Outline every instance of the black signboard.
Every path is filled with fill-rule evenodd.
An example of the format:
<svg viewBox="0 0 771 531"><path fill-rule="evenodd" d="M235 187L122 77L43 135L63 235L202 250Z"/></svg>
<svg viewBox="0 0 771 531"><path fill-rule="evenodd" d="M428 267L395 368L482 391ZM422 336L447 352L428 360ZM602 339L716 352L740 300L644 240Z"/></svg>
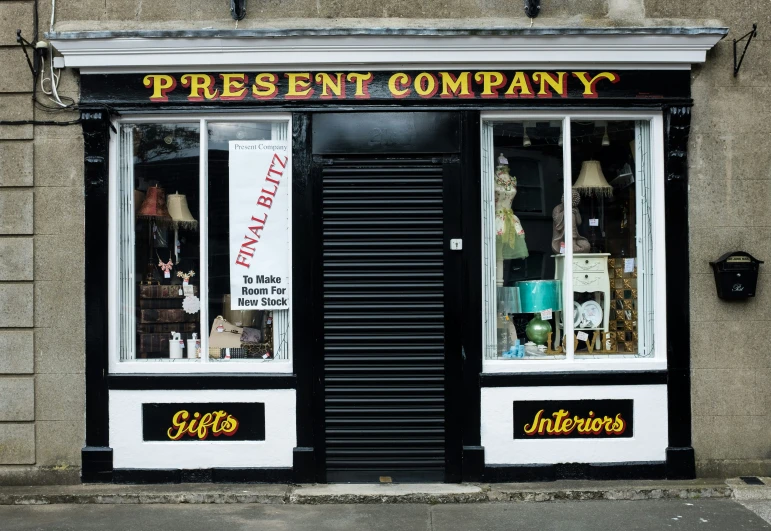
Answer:
<svg viewBox="0 0 771 531"><path fill-rule="evenodd" d="M514 401L513 406L514 428L514 439L603 438L633 438L633 399L623 400L524 401Z"/></svg>
<svg viewBox="0 0 771 531"><path fill-rule="evenodd" d="M688 70L647 71L643 70L533 70L523 71L501 70L348 71L324 72L263 72L234 70L226 72L199 72L128 74L89 74L81 77L82 102L157 106L163 104L213 105L326 102L365 103L412 101L455 103L472 101L481 102L520 102L526 104L551 101L627 99L660 100L690 97L690 79Z"/></svg>
<svg viewBox="0 0 771 531"><path fill-rule="evenodd" d="M142 416L143 441L215 441L219 440L242 441L265 441L265 415L263 403L145 403L143 407Z"/></svg>

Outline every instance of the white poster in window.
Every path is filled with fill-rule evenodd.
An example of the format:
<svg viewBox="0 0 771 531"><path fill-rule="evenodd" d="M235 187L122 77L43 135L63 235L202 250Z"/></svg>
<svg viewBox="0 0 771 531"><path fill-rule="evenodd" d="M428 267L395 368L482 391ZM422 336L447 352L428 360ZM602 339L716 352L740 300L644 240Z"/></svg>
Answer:
<svg viewBox="0 0 771 531"><path fill-rule="evenodd" d="M229 141L229 224L231 309L287 309L291 300L290 283L290 243L289 222L291 175L290 144L285 141Z"/></svg>

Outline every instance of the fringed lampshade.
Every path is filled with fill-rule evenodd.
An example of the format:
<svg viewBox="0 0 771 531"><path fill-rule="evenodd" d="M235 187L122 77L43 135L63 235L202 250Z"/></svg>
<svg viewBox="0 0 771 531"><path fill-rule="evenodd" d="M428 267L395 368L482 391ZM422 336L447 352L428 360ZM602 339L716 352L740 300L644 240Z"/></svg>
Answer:
<svg viewBox="0 0 771 531"><path fill-rule="evenodd" d="M581 194L589 195L593 193L599 196L611 196L613 193L613 188L606 180L602 171L599 161L591 160L583 161L580 173L572 189L579 191Z"/></svg>
<svg viewBox="0 0 771 531"><path fill-rule="evenodd" d="M156 185L148 189L144 200L137 213L137 217L145 219L151 219L158 223L170 223L172 220L167 207L166 200L166 195L164 190Z"/></svg>
<svg viewBox="0 0 771 531"><path fill-rule="evenodd" d="M177 193L168 195L168 211L172 219L172 226L175 228L182 228L195 230L197 227L197 221L190 212L186 197L185 195Z"/></svg>

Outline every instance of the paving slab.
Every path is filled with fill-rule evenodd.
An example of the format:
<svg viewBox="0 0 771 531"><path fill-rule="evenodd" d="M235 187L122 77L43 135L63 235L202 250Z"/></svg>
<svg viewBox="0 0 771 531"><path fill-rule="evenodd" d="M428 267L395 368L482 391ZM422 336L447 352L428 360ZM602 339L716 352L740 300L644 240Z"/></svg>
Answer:
<svg viewBox="0 0 771 531"><path fill-rule="evenodd" d="M732 497L738 500L771 500L771 477L757 477L764 483L761 485L749 485L739 478L733 478L726 480L726 484L730 486L732 490Z"/></svg>
<svg viewBox="0 0 771 531"><path fill-rule="evenodd" d="M526 503L501 503L466 506L441 506L432 511L432 528L443 531L655 531L670 529L684 531L755 531L771 529L762 519L730 499L659 500L637 501L603 501L559 502L538 504Z"/></svg>
<svg viewBox="0 0 771 531"><path fill-rule="evenodd" d="M486 490L478 485L467 484L340 484L308 485L295 488L290 496L291 503L317 504L328 503L344 504L349 503L463 503L488 501Z"/></svg>

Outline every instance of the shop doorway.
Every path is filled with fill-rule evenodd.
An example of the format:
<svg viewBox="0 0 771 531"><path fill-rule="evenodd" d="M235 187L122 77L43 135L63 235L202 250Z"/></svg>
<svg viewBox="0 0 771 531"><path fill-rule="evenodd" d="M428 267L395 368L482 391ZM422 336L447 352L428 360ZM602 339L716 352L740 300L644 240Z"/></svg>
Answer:
<svg viewBox="0 0 771 531"><path fill-rule="evenodd" d="M452 394L457 394L462 352L460 342L460 275L462 250L450 249L461 233L459 119L455 113L341 113L313 115L313 182L317 190L317 277L318 337L315 367L320 418L316 429L323 476L327 482L435 482L459 480L460 440L453 425L460 414L450 406Z"/></svg>

